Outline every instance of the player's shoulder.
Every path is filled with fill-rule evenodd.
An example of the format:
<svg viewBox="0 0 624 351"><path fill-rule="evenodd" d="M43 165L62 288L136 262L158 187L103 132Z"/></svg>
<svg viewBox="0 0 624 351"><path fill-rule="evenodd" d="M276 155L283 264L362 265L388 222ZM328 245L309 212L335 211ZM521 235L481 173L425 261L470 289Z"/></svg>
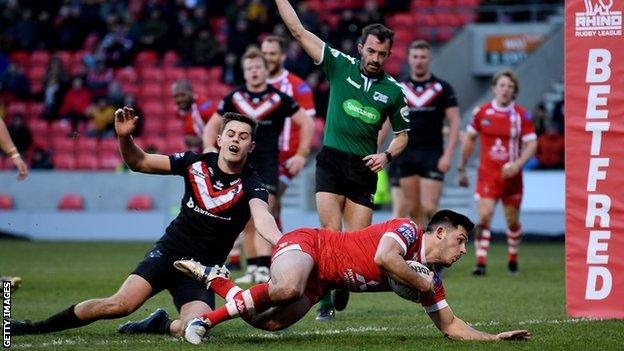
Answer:
<svg viewBox="0 0 624 351"><path fill-rule="evenodd" d="M522 106L516 103L514 103L513 106L514 111L524 118L527 119L531 119L531 116L529 112Z"/></svg>
<svg viewBox="0 0 624 351"><path fill-rule="evenodd" d="M199 111L202 112L209 109L213 108L217 105L217 101L207 98L199 98L196 100L196 104Z"/></svg>
<svg viewBox="0 0 624 351"><path fill-rule="evenodd" d="M473 109L473 115L476 115L487 112L488 111L494 111L494 109L491 102L486 102L482 104L477 106Z"/></svg>
<svg viewBox="0 0 624 351"><path fill-rule="evenodd" d="M325 43L325 47L328 52L329 56L333 58L334 59L344 59L352 65L357 65L359 68L359 64L360 60L341 51L330 46L329 44Z"/></svg>
<svg viewBox="0 0 624 351"><path fill-rule="evenodd" d="M398 81L388 73L384 72L384 77L382 81L385 85L388 90L394 94L398 95L403 96L403 92L404 86Z"/></svg>
<svg viewBox="0 0 624 351"><path fill-rule="evenodd" d="M447 81L437 76L432 74L432 81L441 85L444 90L451 89L452 89L452 85Z"/></svg>

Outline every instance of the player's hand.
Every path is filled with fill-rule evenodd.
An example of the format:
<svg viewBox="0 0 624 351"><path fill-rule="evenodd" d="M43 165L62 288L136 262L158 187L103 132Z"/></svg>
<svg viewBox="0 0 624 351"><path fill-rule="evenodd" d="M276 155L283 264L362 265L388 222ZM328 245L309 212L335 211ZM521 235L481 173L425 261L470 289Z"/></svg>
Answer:
<svg viewBox="0 0 624 351"><path fill-rule="evenodd" d="M129 107L125 106L121 109L117 109L115 112L115 130L118 137L123 137L131 135L134 130L135 130L137 121L139 117L134 115L134 110Z"/></svg>
<svg viewBox="0 0 624 351"><path fill-rule="evenodd" d="M435 288L434 281L435 273L433 269L430 269L428 276L425 279L427 283L427 290L421 291L428 297L426 298L432 297L435 293Z"/></svg>
<svg viewBox="0 0 624 351"><path fill-rule="evenodd" d="M527 340L531 339L531 333L527 330L515 330L513 331L508 331L497 334L496 336L498 340Z"/></svg>
<svg viewBox="0 0 624 351"><path fill-rule="evenodd" d="M458 172L458 185L461 187L468 187L469 185L469 179L466 173L465 169L459 169Z"/></svg>
<svg viewBox="0 0 624 351"><path fill-rule="evenodd" d="M368 155L363 158L363 160L368 168L372 171L374 172L378 172L382 170L385 166L387 163L387 157L385 153L377 153L379 154L374 154Z"/></svg>
<svg viewBox="0 0 624 351"><path fill-rule="evenodd" d="M11 158L12 161L14 165L17 169L18 171L17 180L20 181L24 180L28 175L28 168L26 164L21 157L21 156L17 155L16 156Z"/></svg>
<svg viewBox="0 0 624 351"><path fill-rule="evenodd" d="M290 158L286 161L285 165L288 170L293 176L298 174L303 168L305 165L307 158L301 155L296 154Z"/></svg>
<svg viewBox="0 0 624 351"><path fill-rule="evenodd" d="M451 165L451 157L449 156L443 155L438 161L437 167L440 172L445 173L450 169Z"/></svg>
<svg viewBox="0 0 624 351"><path fill-rule="evenodd" d="M503 165L502 170L502 174L503 178L509 178L513 177L519 173L521 168L520 167L517 163L513 162L508 162Z"/></svg>

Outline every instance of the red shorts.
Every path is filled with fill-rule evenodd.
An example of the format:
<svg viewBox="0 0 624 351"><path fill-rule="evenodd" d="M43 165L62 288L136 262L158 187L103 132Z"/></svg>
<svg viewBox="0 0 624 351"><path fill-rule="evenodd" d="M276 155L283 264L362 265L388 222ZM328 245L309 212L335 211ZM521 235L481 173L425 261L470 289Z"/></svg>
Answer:
<svg viewBox="0 0 624 351"><path fill-rule="evenodd" d="M316 264L317 260L317 253L318 247L317 242L318 230L309 228L303 228L284 234L274 247L271 260L272 262L283 253L288 251L295 250L304 252L311 256ZM309 275L304 295L309 299L311 304L313 305L319 301L325 294L326 289L322 286L317 267L315 267Z"/></svg>
<svg viewBox="0 0 624 351"><path fill-rule="evenodd" d="M288 185L294 176L289 171L285 164L287 160L296 154L296 149L295 152L291 151L280 151L279 156L279 166L278 173L279 181L284 184Z"/></svg>
<svg viewBox="0 0 624 351"><path fill-rule="evenodd" d="M522 200L523 188L522 174L521 173L512 178L504 179L500 173L491 172L486 175L479 175L477 182L475 193L475 198L478 200L484 198L496 200L500 198L504 205L510 205L519 208Z"/></svg>

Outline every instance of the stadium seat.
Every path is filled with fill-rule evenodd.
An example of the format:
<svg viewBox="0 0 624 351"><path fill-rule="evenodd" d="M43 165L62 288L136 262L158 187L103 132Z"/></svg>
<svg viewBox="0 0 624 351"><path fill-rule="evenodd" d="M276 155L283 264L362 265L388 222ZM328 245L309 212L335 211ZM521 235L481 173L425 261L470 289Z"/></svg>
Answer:
<svg viewBox="0 0 624 351"><path fill-rule="evenodd" d="M44 66L31 66L28 70L27 75L30 82L41 81L42 81L44 76L46 72L46 67Z"/></svg>
<svg viewBox="0 0 624 351"><path fill-rule="evenodd" d="M7 194L0 194L0 210L9 210L13 209L13 199L11 195Z"/></svg>
<svg viewBox="0 0 624 351"><path fill-rule="evenodd" d="M187 76L194 82L202 83L206 83L209 81L210 77L208 70L202 67L192 67L187 70Z"/></svg>
<svg viewBox="0 0 624 351"><path fill-rule="evenodd" d="M52 158L53 164L55 169L60 170L74 170L76 167L76 161L73 152L71 153L55 152Z"/></svg>
<svg viewBox="0 0 624 351"><path fill-rule="evenodd" d="M139 91L139 100L145 101L151 99L163 99L163 88L161 84L153 82L149 82L142 85Z"/></svg>
<svg viewBox="0 0 624 351"><path fill-rule="evenodd" d="M145 116L146 120L153 120L151 119L159 120L167 114L166 109L162 102L158 101L150 101L143 104L142 109Z"/></svg>
<svg viewBox="0 0 624 351"><path fill-rule="evenodd" d="M162 83L165 78L163 73L163 69L155 67L144 67L139 70L139 74L141 78L143 84L156 83Z"/></svg>
<svg viewBox="0 0 624 351"><path fill-rule="evenodd" d="M163 66L168 67L173 67L178 65L180 61L180 57L179 56L175 51L171 50L169 50L164 54L163 59Z"/></svg>
<svg viewBox="0 0 624 351"><path fill-rule="evenodd" d="M49 128L49 132L53 138L55 136L60 136L69 137L72 133L72 128L71 123L65 120L58 120L51 123Z"/></svg>
<svg viewBox="0 0 624 351"><path fill-rule="evenodd" d="M188 149L183 139L179 137L175 136L167 136L165 139L166 146L165 150L166 154L170 154L178 152L183 152L187 150Z"/></svg>
<svg viewBox="0 0 624 351"><path fill-rule="evenodd" d="M120 152L107 152L99 155L98 162L98 168L104 170L115 170L123 162L119 153Z"/></svg>
<svg viewBox="0 0 624 351"><path fill-rule="evenodd" d="M42 115L45 110L45 106L44 103L40 102L29 102L27 106L27 115L29 119L36 119L41 118Z"/></svg>
<svg viewBox="0 0 624 351"><path fill-rule="evenodd" d="M166 133L169 133L169 131L173 131L177 130L181 131L182 129L182 121L179 119L169 118L164 121L164 130L162 130Z"/></svg>
<svg viewBox="0 0 624 351"><path fill-rule="evenodd" d="M158 53L154 51L143 51L138 53L136 57L135 64L139 67L150 67L155 66L158 62Z"/></svg>
<svg viewBox="0 0 624 351"><path fill-rule="evenodd" d="M25 51L15 51L9 54L9 56L10 62L17 63L23 67L26 67L29 63L29 53Z"/></svg>
<svg viewBox="0 0 624 351"><path fill-rule="evenodd" d="M153 208L153 201L150 195L138 194L140 195L135 195L130 198L127 205L127 210L142 211L151 211Z"/></svg>
<svg viewBox="0 0 624 351"><path fill-rule="evenodd" d="M166 147L166 143L164 139L162 137L158 136L151 136L144 139L144 150L153 149L158 152L161 153L165 153L167 148Z"/></svg>
<svg viewBox="0 0 624 351"><path fill-rule="evenodd" d="M95 170L99 168L99 165L98 160L95 154L90 154L80 153L76 158L76 169L83 170Z"/></svg>
<svg viewBox="0 0 624 351"><path fill-rule="evenodd" d="M26 103L22 102L11 102L8 106L6 111L8 116L12 116L17 114L26 115L27 113L27 107Z"/></svg>
<svg viewBox="0 0 624 351"><path fill-rule="evenodd" d="M173 81L181 79L185 79L187 77L186 72L183 68L171 67L166 67L165 66L164 71L165 80L170 82ZM168 83L167 86L169 85Z"/></svg>
<svg viewBox="0 0 624 351"><path fill-rule="evenodd" d="M82 136L82 137L77 138L75 144L75 148L76 152L81 153L87 154L91 153L92 154L96 154L98 145L98 140L95 138L91 138Z"/></svg>
<svg viewBox="0 0 624 351"><path fill-rule="evenodd" d="M72 56L72 52L68 51L58 51L54 54L57 56L58 56L61 61L66 69L68 69L71 64Z"/></svg>
<svg viewBox="0 0 624 351"><path fill-rule="evenodd" d="M74 139L63 136L55 136L51 138L51 143L52 147L55 152L61 152L65 153L74 152L75 146Z"/></svg>
<svg viewBox="0 0 624 351"><path fill-rule="evenodd" d="M47 138L48 134L49 127L47 122L43 120L39 119L32 119L27 122L28 125L33 135L45 137Z"/></svg>
<svg viewBox="0 0 624 351"><path fill-rule="evenodd" d="M162 123L162 120L158 119L151 119L151 118L144 121L143 130L143 134L147 137L159 136L163 134L164 132L164 123Z"/></svg>
<svg viewBox="0 0 624 351"><path fill-rule="evenodd" d="M138 75L136 71L136 70L131 67L126 67L118 69L117 69L115 73L115 78L123 85L131 84L135 84L137 83Z"/></svg>
<svg viewBox="0 0 624 351"><path fill-rule="evenodd" d="M49 52L44 50L37 50L39 51L34 51L31 53L30 60L30 66L34 66L47 67L48 64L51 56Z"/></svg>
<svg viewBox="0 0 624 351"><path fill-rule="evenodd" d="M114 138L104 138L102 139L101 139L98 145L98 152L101 153L111 152L119 154L118 140Z"/></svg>
<svg viewBox="0 0 624 351"><path fill-rule="evenodd" d="M78 194L64 194L61 198L58 204L58 209L62 211L80 211L84 209L84 201L82 195Z"/></svg>

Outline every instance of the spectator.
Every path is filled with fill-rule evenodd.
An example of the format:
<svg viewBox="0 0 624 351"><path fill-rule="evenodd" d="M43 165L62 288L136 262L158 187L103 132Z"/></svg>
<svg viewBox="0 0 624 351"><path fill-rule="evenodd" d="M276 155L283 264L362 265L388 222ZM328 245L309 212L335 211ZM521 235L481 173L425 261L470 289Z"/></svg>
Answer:
<svg viewBox="0 0 624 351"><path fill-rule="evenodd" d="M225 84L232 85L239 85L243 83L243 78L241 70L238 64L238 60L237 56L232 53L228 52L225 56L224 62L224 66L222 76L222 80Z"/></svg>
<svg viewBox="0 0 624 351"><path fill-rule="evenodd" d="M54 168L51 160L51 156L50 151L36 144L33 149L31 167L33 169L38 169L49 170Z"/></svg>
<svg viewBox="0 0 624 351"><path fill-rule="evenodd" d="M564 110L565 106L564 104L564 100L562 99L556 103L553 109L552 120L552 124L554 128L558 131L558 133L563 135L565 132L565 125Z"/></svg>
<svg viewBox="0 0 624 351"><path fill-rule="evenodd" d="M99 55L100 55L109 67L121 67L129 65L131 62L131 55L134 43L129 37L127 29L120 24L115 16L111 15L111 19L109 25L109 33L104 36L98 50Z"/></svg>
<svg viewBox="0 0 624 351"><path fill-rule="evenodd" d="M182 26L181 34L176 41L176 52L180 55L181 61L182 66L190 66L194 64L194 47L196 39L195 34L196 36L195 26L190 22Z"/></svg>
<svg viewBox="0 0 624 351"><path fill-rule="evenodd" d="M56 45L58 49L76 50L80 48L81 40L81 31L85 29L80 27L80 19L79 21L80 10L75 7L65 4L60 8L59 12L54 21L56 28L55 30L56 34Z"/></svg>
<svg viewBox="0 0 624 351"><path fill-rule="evenodd" d="M246 18L241 15L237 20L233 29L228 32L227 41L227 52L232 53L239 57L243 54L249 45L256 43L256 38L254 34L250 28L249 23ZM236 69L240 70L240 66Z"/></svg>
<svg viewBox="0 0 624 351"><path fill-rule="evenodd" d="M95 67L88 70L86 80L86 85L89 89L93 95L97 97L106 95L108 86L113 79L113 73L112 69L108 68L103 58L97 57L95 63Z"/></svg>
<svg viewBox="0 0 624 351"><path fill-rule="evenodd" d="M11 93L21 99L26 99L30 97L30 86L29 82L22 69L20 65L16 63L11 63L7 69L4 73L0 78L0 92L6 92Z"/></svg>
<svg viewBox="0 0 624 351"><path fill-rule="evenodd" d="M44 88L42 92L42 97L44 105L43 118L48 121L56 120L58 117L59 107L61 104L63 97L63 91L61 83L58 76L54 75L49 77L45 84Z"/></svg>
<svg viewBox="0 0 624 351"><path fill-rule="evenodd" d="M23 154L29 149L31 145L33 140L31 131L25 123L24 116L20 114L17 114L12 117L10 124L7 124L7 129L15 146L19 152Z"/></svg>
<svg viewBox="0 0 624 351"><path fill-rule="evenodd" d="M314 69L315 71L315 66L313 62L309 57L302 49L300 45L297 41L291 41L288 46L287 56L284 66L290 71L301 77L307 77Z"/></svg>
<svg viewBox="0 0 624 351"><path fill-rule="evenodd" d="M535 127L535 131L538 136L544 134L547 128L550 124L549 117L545 107L544 103L539 103L535 108L533 112L533 122Z"/></svg>
<svg viewBox="0 0 624 351"><path fill-rule="evenodd" d="M96 97L94 105L90 106L87 112L87 116L93 121L92 127L87 132L89 136L108 137L114 135L114 124L113 126L115 108L111 105L105 96L99 96L101 97Z"/></svg>
<svg viewBox="0 0 624 351"><path fill-rule="evenodd" d="M218 45L214 37L208 28L204 27L205 28L200 29L196 40L194 40L193 51L193 64L201 66L214 66L218 52Z"/></svg>
<svg viewBox="0 0 624 351"><path fill-rule="evenodd" d="M155 50L159 52L164 52L164 41L168 28L167 22L163 19L161 10L154 8L149 13L149 18L142 24L139 37L139 42L140 50Z"/></svg>
<svg viewBox="0 0 624 351"><path fill-rule="evenodd" d="M112 80L109 84L107 90L107 97L110 102L115 106L123 106L124 93L123 90L122 85L116 80Z"/></svg>
<svg viewBox="0 0 624 351"><path fill-rule="evenodd" d="M90 105L92 98L90 91L84 86L82 78L76 76L72 81L72 86L65 96L59 112L61 118L70 120L75 131L79 122L87 121L87 111Z"/></svg>
<svg viewBox="0 0 624 351"><path fill-rule="evenodd" d="M62 61L58 55L53 55L50 60L47 66L46 71L43 78L43 83L45 87L52 77L56 77L63 88L65 88L70 82L70 76L67 70Z"/></svg>
<svg viewBox="0 0 624 351"><path fill-rule="evenodd" d="M545 133L539 136L537 141L538 145L536 157L539 164L538 167L545 169L561 169L564 165L564 150L565 144L563 135L559 133L557 129L551 126L546 129Z"/></svg>
<svg viewBox="0 0 624 351"><path fill-rule="evenodd" d="M37 43L37 39L36 35L37 31L37 24L32 18L32 10L28 8L24 8L21 12L21 19L6 30L8 35L15 43L17 48L31 50L35 49Z"/></svg>
<svg viewBox="0 0 624 351"><path fill-rule="evenodd" d="M247 7L247 18L253 28L258 28L259 32L265 29L268 19L268 9L264 3L260 0L251 0Z"/></svg>

